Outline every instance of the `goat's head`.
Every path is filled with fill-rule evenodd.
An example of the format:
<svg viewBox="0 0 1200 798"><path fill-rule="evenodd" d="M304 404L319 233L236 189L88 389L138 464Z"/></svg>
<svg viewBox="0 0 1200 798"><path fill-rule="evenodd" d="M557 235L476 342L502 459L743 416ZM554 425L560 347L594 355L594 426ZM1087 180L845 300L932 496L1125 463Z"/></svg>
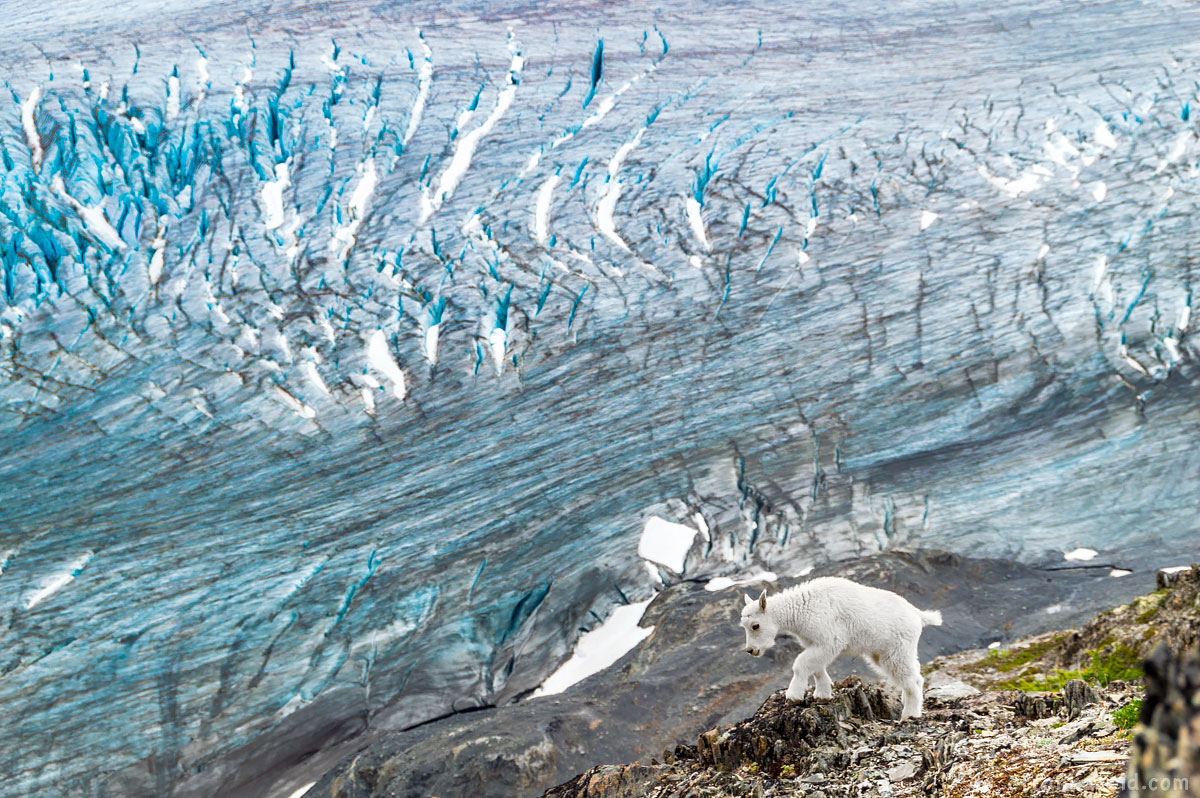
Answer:
<svg viewBox="0 0 1200 798"><path fill-rule="evenodd" d="M778 628L766 610L767 593L764 589L757 601L745 595L745 603L741 615L741 623L746 633L746 651L754 656L760 656L773 646Z"/></svg>

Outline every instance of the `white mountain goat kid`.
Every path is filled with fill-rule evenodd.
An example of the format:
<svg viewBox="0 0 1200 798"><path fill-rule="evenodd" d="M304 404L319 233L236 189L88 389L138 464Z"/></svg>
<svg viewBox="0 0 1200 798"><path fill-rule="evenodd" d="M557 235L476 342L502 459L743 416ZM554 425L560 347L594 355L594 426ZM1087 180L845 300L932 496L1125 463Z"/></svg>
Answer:
<svg viewBox="0 0 1200 798"><path fill-rule="evenodd" d="M799 639L804 651L796 657L786 695L789 700L801 700L811 675L815 678L814 698L832 698L832 681L825 668L841 653L862 657L882 681L889 681L903 691L902 719L922 715L923 684L916 646L924 626L942 624L941 612L920 610L896 593L856 583L840 577L820 577L771 596L764 590L757 601L746 595L740 621L746 632L746 651L758 657L773 646L777 633L789 634Z"/></svg>

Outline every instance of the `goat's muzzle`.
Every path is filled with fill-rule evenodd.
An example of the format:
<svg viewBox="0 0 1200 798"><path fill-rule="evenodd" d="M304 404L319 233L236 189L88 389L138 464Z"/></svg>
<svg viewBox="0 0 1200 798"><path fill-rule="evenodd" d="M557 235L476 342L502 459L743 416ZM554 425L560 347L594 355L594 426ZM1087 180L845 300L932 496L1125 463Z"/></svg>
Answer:
<svg viewBox="0 0 1200 798"><path fill-rule="evenodd" d="M746 651L753 656L757 657L761 655L761 651L758 649L750 647L746 647Z"/></svg>

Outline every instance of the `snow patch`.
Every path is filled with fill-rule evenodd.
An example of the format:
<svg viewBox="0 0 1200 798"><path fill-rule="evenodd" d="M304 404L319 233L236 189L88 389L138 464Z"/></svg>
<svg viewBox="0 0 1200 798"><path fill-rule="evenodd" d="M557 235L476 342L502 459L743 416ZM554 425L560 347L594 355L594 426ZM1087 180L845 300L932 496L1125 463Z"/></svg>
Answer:
<svg viewBox="0 0 1200 798"><path fill-rule="evenodd" d="M1069 561L1089 561L1096 557L1098 552L1092 549L1083 547L1080 547L1064 553L1064 560Z"/></svg>
<svg viewBox="0 0 1200 798"><path fill-rule="evenodd" d="M429 326L425 331L422 342L423 353L430 365L437 365L440 330L440 323L436 323Z"/></svg>
<svg viewBox="0 0 1200 798"><path fill-rule="evenodd" d="M615 152L608 165L608 174L605 191L596 206L596 226L604 236L625 252L631 252L630 248L617 233L615 229L614 216L615 208L621 192L621 181L618 175L624 160L639 144L645 132L644 127L634 138L624 144Z"/></svg>
<svg viewBox="0 0 1200 798"><path fill-rule="evenodd" d="M324 395L330 395L330 391L320 374L314 361L308 360L301 366L301 370L304 375L313 386Z"/></svg>
<svg viewBox="0 0 1200 798"><path fill-rule="evenodd" d="M249 67L245 67L241 79L234 85L234 105L244 114L250 109L250 103L245 91L246 88L253 77L253 70Z"/></svg>
<svg viewBox="0 0 1200 798"><path fill-rule="evenodd" d="M43 151L39 135L36 128L35 116L37 107L40 102L42 90L40 86L35 86L21 106L21 119L26 141L31 153L31 161L33 169L37 171L40 166L43 156Z"/></svg>
<svg viewBox="0 0 1200 798"><path fill-rule="evenodd" d="M317 784L313 781L300 787L290 794L287 798L300 798Z"/></svg>
<svg viewBox="0 0 1200 798"><path fill-rule="evenodd" d="M166 105L166 116L168 121L172 121L178 117L180 109L180 81L177 75L172 74L168 79Z"/></svg>
<svg viewBox="0 0 1200 798"><path fill-rule="evenodd" d="M392 392L396 399L403 401L407 395L406 379L404 373L392 357L388 346L386 337L382 330L377 329L371 333L368 339L366 352L368 360L372 368L384 375L393 384Z"/></svg>
<svg viewBox="0 0 1200 798"><path fill-rule="evenodd" d="M421 31L417 30L418 35L424 54L418 73L418 92L409 114L409 122L402 143L405 147L414 135L419 125L424 109L429 97L433 73L432 51L426 42Z"/></svg>
<svg viewBox="0 0 1200 798"><path fill-rule="evenodd" d="M1044 143L1043 148L1048 158L1052 161L1068 169L1074 174L1078 174L1078 169L1071 166L1070 160L1079 157L1081 153L1078 147L1071 143L1062 132L1052 134L1050 139Z"/></svg>
<svg viewBox="0 0 1200 798"><path fill-rule="evenodd" d="M507 339L507 334L505 329L496 326L489 335L489 346L497 376L502 375Z"/></svg>
<svg viewBox="0 0 1200 798"><path fill-rule="evenodd" d="M1118 346L1119 355L1127 365L1145 376L1151 376L1149 370L1129 354L1127 346L1123 343Z"/></svg>
<svg viewBox="0 0 1200 798"><path fill-rule="evenodd" d="M292 410L303 418L308 419L314 418L316 414L314 409L303 403L282 387L276 386L274 389L276 397Z"/></svg>
<svg viewBox="0 0 1200 798"><path fill-rule="evenodd" d="M692 527L668 521L658 516L650 516L646 522L638 546L638 554L642 558L663 566L677 573L683 573L685 557L693 542L698 530Z"/></svg>
<svg viewBox="0 0 1200 798"><path fill-rule="evenodd" d="M438 187L431 195L426 191L422 192L421 202L422 206L419 223L423 225L450 198L469 167L475 150L484 137L488 135L512 104L525 62L509 32L511 60L505 87L500 93L495 106L489 116L478 126L460 139L449 164L438 179Z"/></svg>
<svg viewBox="0 0 1200 798"><path fill-rule="evenodd" d="M579 133L602 120L614 107L617 99L639 81L654 72L657 67L657 62L643 72L629 80L611 94L607 96L596 106L596 110L589 116L576 128L568 129L551 142L549 149L553 150L574 138ZM517 180L523 180L540 162L544 149L532 153L525 167L519 174Z"/></svg>
<svg viewBox="0 0 1200 798"><path fill-rule="evenodd" d="M207 59L201 56L196 59L195 65L197 72L197 80L198 102L202 102L205 98L207 90L210 84L210 76L207 67Z"/></svg>
<svg viewBox="0 0 1200 798"><path fill-rule="evenodd" d="M555 173L548 178L538 190L534 215L534 237L538 244L544 247L549 243L549 215L552 202L552 195L560 179L560 173Z"/></svg>
<svg viewBox="0 0 1200 798"><path fill-rule="evenodd" d="M1098 144L1108 149L1115 149L1117 145L1117 141L1107 124L1103 122L1097 122L1093 135Z"/></svg>
<svg viewBox="0 0 1200 798"><path fill-rule="evenodd" d="M927 210L923 210L920 217L919 228L922 232L932 225L939 217L937 213Z"/></svg>
<svg viewBox="0 0 1200 798"><path fill-rule="evenodd" d="M67 192L61 176L57 175L52 179L52 186L75 211L82 220L87 230L110 249L117 250L125 249L126 245L117 232L108 221L101 204L93 206L87 206L77 200Z"/></svg>
<svg viewBox="0 0 1200 798"><path fill-rule="evenodd" d="M1050 176L1052 172L1040 165L1035 165L1022 171L1017 178L1011 179L991 174L985 166L979 166L977 171L984 179L1009 196L1014 198L1039 188L1045 178Z"/></svg>
<svg viewBox="0 0 1200 798"><path fill-rule="evenodd" d="M290 177L288 163L275 163L274 170L275 179L264 183L260 189L260 193L266 218L264 224L267 230L274 230L280 227L284 222L283 191L290 186Z"/></svg>
<svg viewBox="0 0 1200 798"><path fill-rule="evenodd" d="M704 224L701 214L701 204L695 197L689 195L686 199L686 212L691 228L693 234L697 242L706 252L711 250L711 245L707 238Z"/></svg>
<svg viewBox="0 0 1200 798"><path fill-rule="evenodd" d="M1107 187L1104 181L1097 181L1091 185L1090 193L1096 202L1102 202L1105 198L1107 194Z"/></svg>
<svg viewBox="0 0 1200 798"><path fill-rule="evenodd" d="M737 579L722 576L711 579L705 586L706 591L714 592L726 589L730 587L743 585L766 581L773 582L777 581L777 576L774 572L764 571L753 575Z"/></svg>
<svg viewBox="0 0 1200 798"><path fill-rule="evenodd" d="M1126 576L1132 573L1130 570L1117 568L1112 568L1109 573L1110 577L1115 577L1117 578Z"/></svg>
<svg viewBox="0 0 1200 798"><path fill-rule="evenodd" d="M561 693L569 687L610 666L652 633L655 627L642 627L638 624L652 599L617 607L599 627L581 635L570 659L551 674L530 697L534 698Z"/></svg>
<svg viewBox="0 0 1200 798"><path fill-rule="evenodd" d="M651 579L651 581L661 586L664 584L660 573L658 567L648 561L643 561L643 565Z"/></svg>
<svg viewBox="0 0 1200 798"><path fill-rule="evenodd" d="M167 220L166 216L160 216L157 223L156 237L151 243L152 256L148 268L147 276L151 285L156 285L161 277L164 268L165 250L166 243L165 235L167 227Z"/></svg>
<svg viewBox="0 0 1200 798"><path fill-rule="evenodd" d="M1106 277L1107 269L1107 257L1104 253L1097 256L1094 266L1094 270L1092 292L1094 293L1099 290Z"/></svg>
<svg viewBox="0 0 1200 798"><path fill-rule="evenodd" d="M74 580L94 557L94 552L87 551L70 562L60 571L41 580L36 588L26 598L25 609L31 609Z"/></svg>
<svg viewBox="0 0 1200 798"><path fill-rule="evenodd" d="M378 175L373 158L369 158L357 167L359 179L351 196L345 223L337 228L330 243L331 251L337 250L340 243L341 247L338 259L344 260L356 242L356 235L369 209L370 201L378 182Z"/></svg>
<svg viewBox="0 0 1200 798"><path fill-rule="evenodd" d="M1168 166L1178 161L1186 151L1188 145L1194 137L1190 129L1185 129L1176 136L1166 157L1160 160L1155 170L1156 174L1163 172Z"/></svg>

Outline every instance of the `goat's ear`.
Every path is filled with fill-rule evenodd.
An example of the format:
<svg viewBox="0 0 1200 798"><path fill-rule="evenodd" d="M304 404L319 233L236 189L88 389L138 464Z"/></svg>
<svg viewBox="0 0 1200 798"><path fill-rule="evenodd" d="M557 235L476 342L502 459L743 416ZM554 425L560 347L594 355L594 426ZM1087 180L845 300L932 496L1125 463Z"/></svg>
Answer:
<svg viewBox="0 0 1200 798"><path fill-rule="evenodd" d="M753 603L753 599L747 594L744 594L745 604L747 606Z"/></svg>
<svg viewBox="0 0 1200 798"><path fill-rule="evenodd" d="M760 610L765 611L766 607L767 592L765 588L761 594L758 600Z"/></svg>

